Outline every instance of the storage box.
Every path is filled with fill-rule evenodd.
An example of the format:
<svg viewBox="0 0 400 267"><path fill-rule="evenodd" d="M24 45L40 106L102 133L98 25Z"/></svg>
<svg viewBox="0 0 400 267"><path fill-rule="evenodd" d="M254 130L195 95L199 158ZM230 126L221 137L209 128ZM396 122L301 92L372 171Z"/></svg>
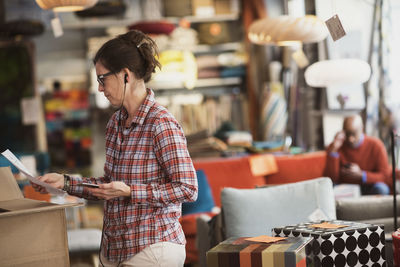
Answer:
<svg viewBox="0 0 400 267"><path fill-rule="evenodd" d="M386 266L385 249L385 238L383 225L375 225L357 222L334 220L332 221L327 221L328 223L338 225L346 225L346 227L334 229L315 228L310 225L326 222L326 221L314 222L275 228L272 231L275 236L287 237L296 236L313 237L312 245L312 249L307 252L307 263L311 266Z"/></svg>
<svg viewBox="0 0 400 267"><path fill-rule="evenodd" d="M167 17L179 17L188 16L192 15L192 11L191 0L165 0L163 1L164 11L164 15Z"/></svg>
<svg viewBox="0 0 400 267"><path fill-rule="evenodd" d="M214 4L215 8L215 13L218 14L229 14L233 13L231 9L231 5L232 5L230 0L215 0Z"/></svg>
<svg viewBox="0 0 400 267"><path fill-rule="evenodd" d="M292 237L273 243L256 242L246 240L248 237L243 237L239 238L231 238L222 242L207 252L207 267L229 267L238 266L243 267L274 266L285 267L306 266L306 249L311 250L311 241L314 240L310 237Z"/></svg>
<svg viewBox="0 0 400 267"><path fill-rule="evenodd" d="M75 206L75 204L69 205L58 205L46 202L28 199L24 198L13 176L9 167L2 167L0 170L0 266L25 266L29 267L38 266L69 266L69 259L65 212L64 208L68 206Z"/></svg>
<svg viewBox="0 0 400 267"><path fill-rule="evenodd" d="M192 13L194 16L203 17L210 17L215 15L214 1L212 0L192 0Z"/></svg>

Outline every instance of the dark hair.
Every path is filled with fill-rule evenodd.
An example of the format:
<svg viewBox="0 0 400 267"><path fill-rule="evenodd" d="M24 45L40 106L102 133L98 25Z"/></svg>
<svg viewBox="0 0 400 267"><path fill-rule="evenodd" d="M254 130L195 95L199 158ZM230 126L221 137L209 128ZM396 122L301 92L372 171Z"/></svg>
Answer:
<svg viewBox="0 0 400 267"><path fill-rule="evenodd" d="M156 58L158 55L157 45L152 39L142 32L137 30L133 30L118 36L106 42L102 46L97 52L93 60L94 65L99 62L110 71L114 73L120 72L123 68L127 68L135 74L136 78L142 79L147 83L150 79L152 74L157 66L160 69L161 65Z"/></svg>

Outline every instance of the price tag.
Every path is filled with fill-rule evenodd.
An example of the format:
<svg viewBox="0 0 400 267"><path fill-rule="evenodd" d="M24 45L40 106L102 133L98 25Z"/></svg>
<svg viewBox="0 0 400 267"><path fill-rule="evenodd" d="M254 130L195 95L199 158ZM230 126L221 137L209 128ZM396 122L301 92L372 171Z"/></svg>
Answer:
<svg viewBox="0 0 400 267"><path fill-rule="evenodd" d="M63 29L59 18L57 17L56 17L51 20L51 25L53 32L54 36L57 38L63 35Z"/></svg>
<svg viewBox="0 0 400 267"><path fill-rule="evenodd" d="M337 14L336 14L325 22L329 31L331 35L333 40L336 41L346 35L346 33Z"/></svg>

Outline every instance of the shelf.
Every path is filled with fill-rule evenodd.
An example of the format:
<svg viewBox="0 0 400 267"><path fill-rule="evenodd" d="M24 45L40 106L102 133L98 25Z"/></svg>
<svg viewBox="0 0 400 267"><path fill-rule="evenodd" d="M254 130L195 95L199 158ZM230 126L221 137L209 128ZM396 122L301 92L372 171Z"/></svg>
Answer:
<svg viewBox="0 0 400 267"><path fill-rule="evenodd" d="M238 86L242 83L242 78L238 77L230 77L226 78L214 78L202 79L198 79L196 83L195 88L204 88L209 87L207 88L217 87ZM183 89L190 91L190 90L185 88L181 82L170 82L164 86L164 85L161 87L156 84L152 82L150 82L146 85L150 88L151 88L156 91L162 90Z"/></svg>
<svg viewBox="0 0 400 267"><path fill-rule="evenodd" d="M99 28L104 28L116 26L128 26L134 23L146 21L146 20L139 20L135 18L105 18L99 17L97 18L77 18L72 21L62 21L62 25L64 29L72 29ZM176 17L168 17L160 18L159 21L168 21L177 24L183 19L187 20L191 23L210 22L229 21L233 21L239 19L239 14L222 14L209 17L198 17L194 16ZM149 21L158 21L156 20L147 20Z"/></svg>
<svg viewBox="0 0 400 267"><path fill-rule="evenodd" d="M150 83L146 84L149 88L153 89L156 95L182 94L186 94L199 93L206 95L211 95L216 96L229 93L238 94L241 92L242 78L238 77L231 77L227 78L221 78L199 79L197 82L195 88L191 89L185 88L182 83L169 83L168 85L161 87L155 86Z"/></svg>
<svg viewBox="0 0 400 267"><path fill-rule="evenodd" d="M206 45L204 44L198 45L189 50L195 54L206 53L214 53L226 51L235 51L241 49L242 45L242 43L238 42L232 42L230 43L226 43L214 45Z"/></svg>
<svg viewBox="0 0 400 267"><path fill-rule="evenodd" d="M194 16L174 17L165 17L165 19L169 21L175 23L179 23L183 18L191 23L211 22L231 21L234 21L239 19L239 14L235 13L233 14L217 14L213 16L205 17Z"/></svg>
<svg viewBox="0 0 400 267"><path fill-rule="evenodd" d="M321 116L329 114L330 115L350 115L361 111L361 109L342 109L344 110L336 109L329 110L325 109L327 110L311 110L310 113L313 116Z"/></svg>
<svg viewBox="0 0 400 267"><path fill-rule="evenodd" d="M158 96L173 96L185 94L201 94L205 96L215 96L217 97L223 95L229 94L233 94L237 95L241 93L241 89L238 84L238 86L222 87L200 87L189 90L185 88L169 89L164 90L162 89L154 90L155 95Z"/></svg>

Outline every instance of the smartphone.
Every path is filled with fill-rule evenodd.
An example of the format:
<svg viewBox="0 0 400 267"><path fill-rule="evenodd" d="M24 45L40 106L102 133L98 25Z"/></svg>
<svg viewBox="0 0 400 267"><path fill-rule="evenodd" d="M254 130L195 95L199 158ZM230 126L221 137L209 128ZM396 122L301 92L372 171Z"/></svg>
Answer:
<svg viewBox="0 0 400 267"><path fill-rule="evenodd" d="M345 164L344 165L345 168L350 168L352 164L351 163L347 163Z"/></svg>
<svg viewBox="0 0 400 267"><path fill-rule="evenodd" d="M99 185L98 184L94 184L88 183L83 182L83 183L78 184L84 186L85 186L93 188L99 188Z"/></svg>

